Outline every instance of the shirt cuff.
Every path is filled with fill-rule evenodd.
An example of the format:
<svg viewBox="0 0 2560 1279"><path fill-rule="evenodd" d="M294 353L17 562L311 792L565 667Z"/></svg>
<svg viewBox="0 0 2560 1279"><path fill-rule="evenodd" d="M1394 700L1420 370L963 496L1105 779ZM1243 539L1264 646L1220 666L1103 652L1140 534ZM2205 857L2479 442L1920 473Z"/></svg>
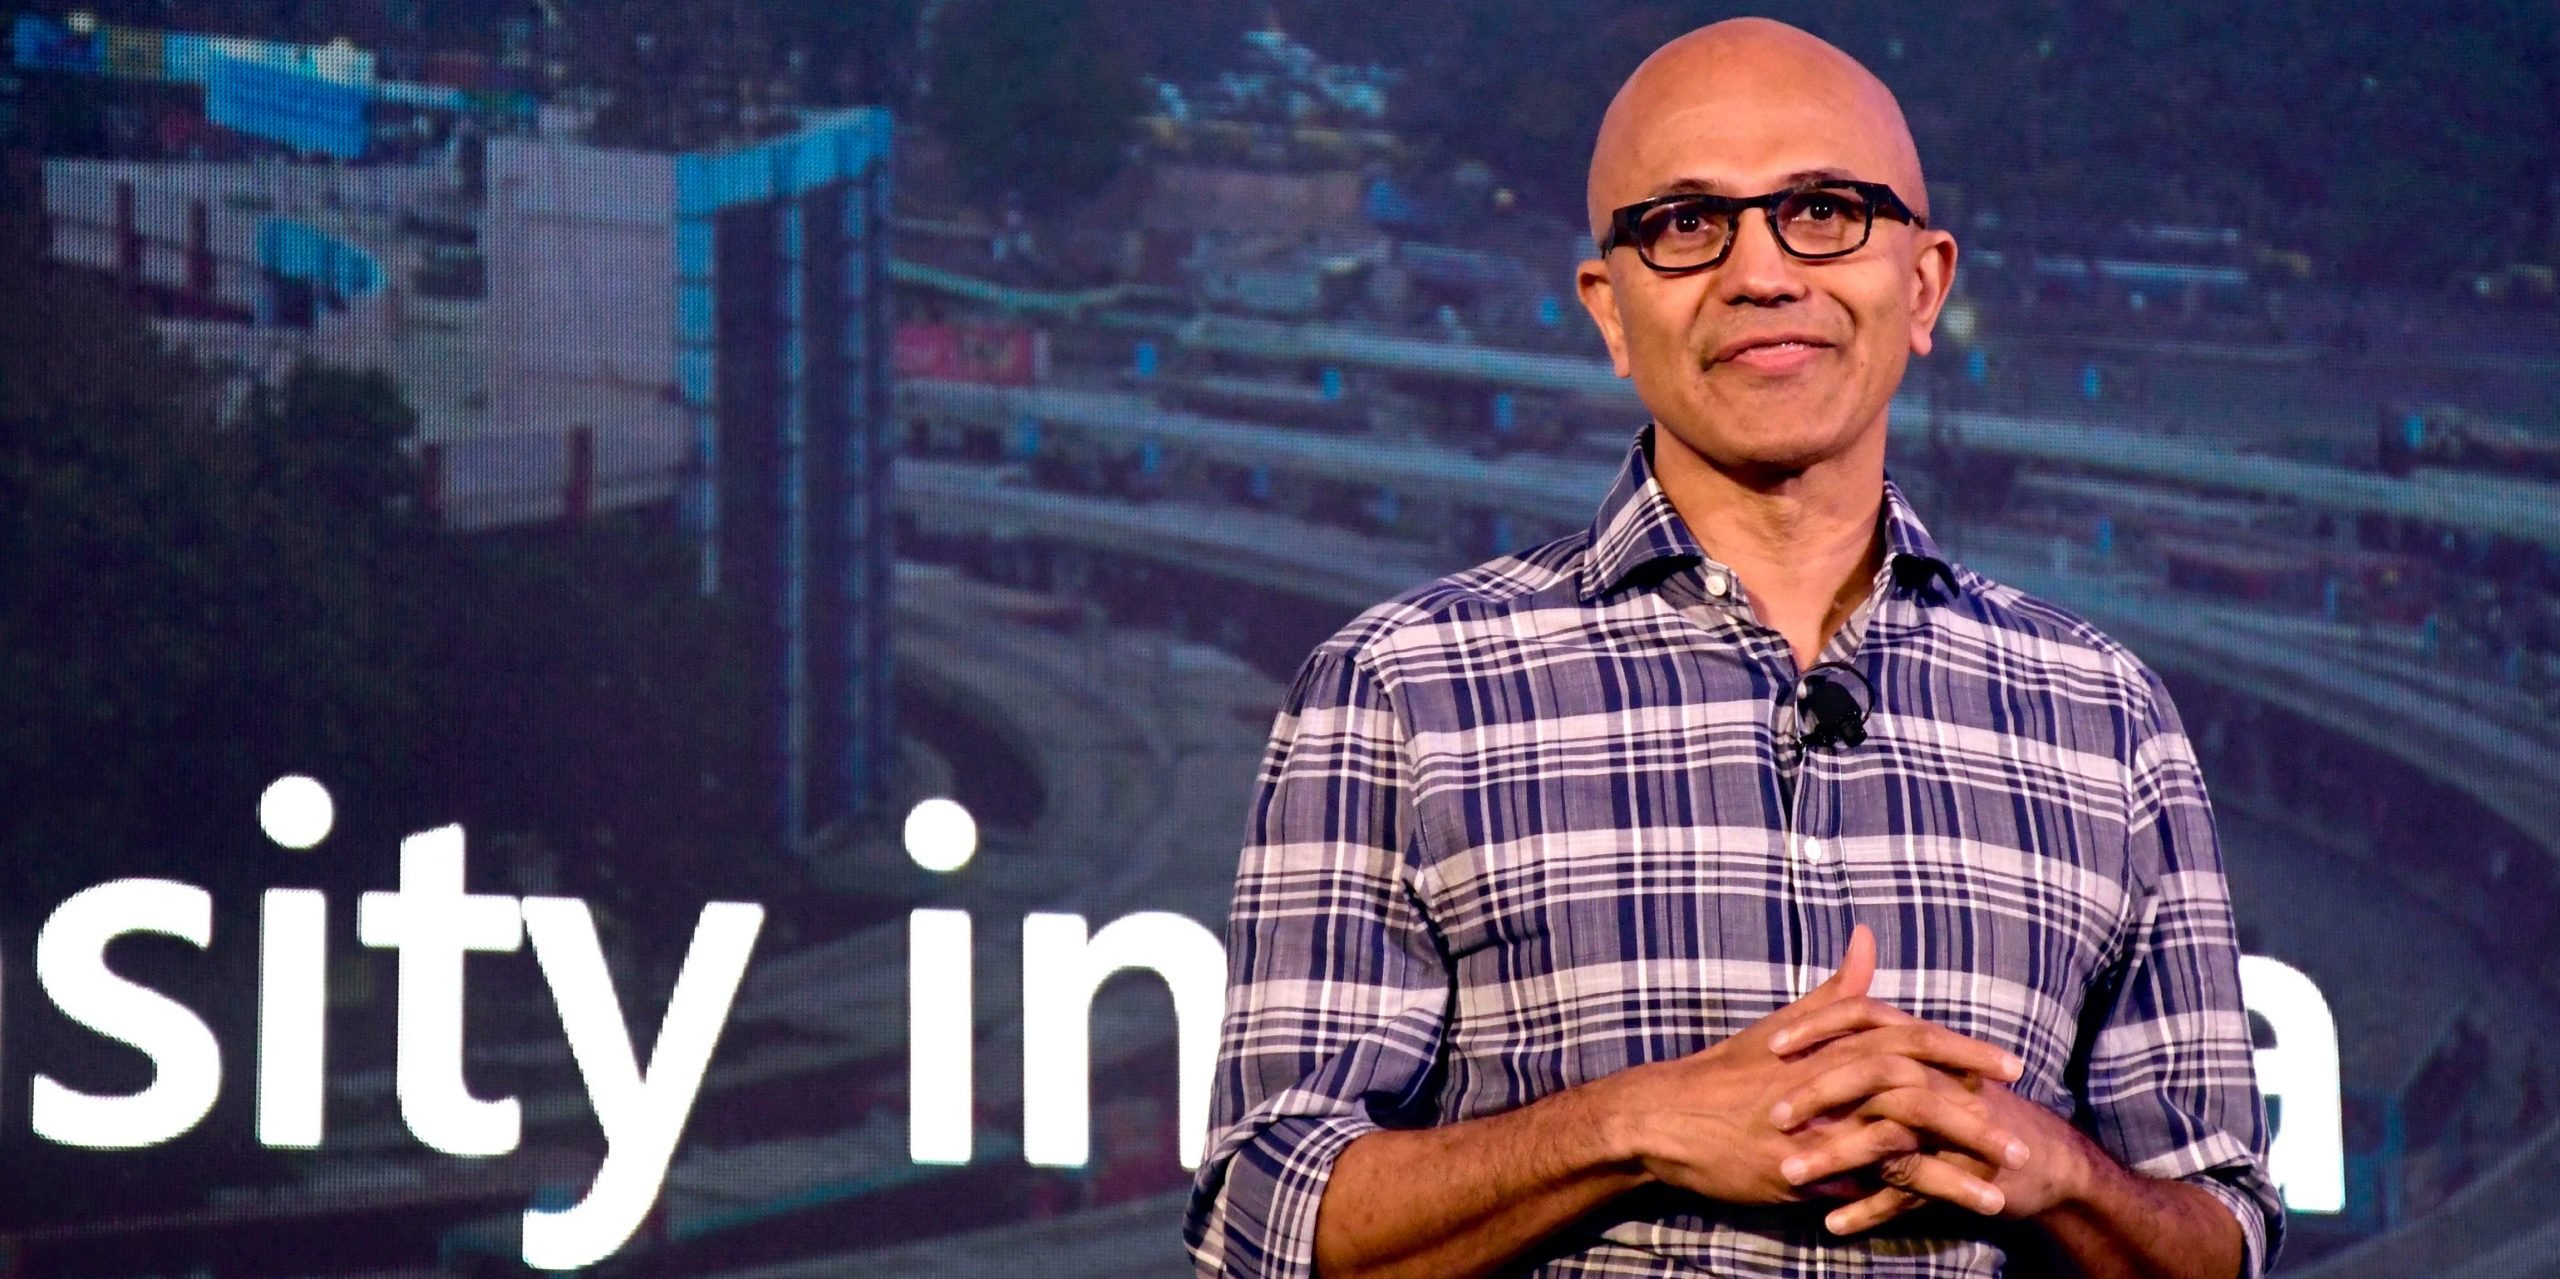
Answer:
<svg viewBox="0 0 2560 1279"><path fill-rule="evenodd" d="M1300 1116L1277 1119L1232 1154L1208 1205L1192 1249L1196 1272L1205 1279L1291 1279L1314 1275L1317 1211L1338 1155L1355 1139L1384 1127L1360 1113L1317 1118Z"/></svg>
<svg viewBox="0 0 2560 1279"><path fill-rule="evenodd" d="M2220 1201L2239 1223L2243 1235L2244 1253L2238 1279L2259 1279L2265 1272L2267 1257L2266 1223L2263 1208L2254 1197L2220 1179L2210 1171L2181 1178L2184 1183L2202 1189Z"/></svg>

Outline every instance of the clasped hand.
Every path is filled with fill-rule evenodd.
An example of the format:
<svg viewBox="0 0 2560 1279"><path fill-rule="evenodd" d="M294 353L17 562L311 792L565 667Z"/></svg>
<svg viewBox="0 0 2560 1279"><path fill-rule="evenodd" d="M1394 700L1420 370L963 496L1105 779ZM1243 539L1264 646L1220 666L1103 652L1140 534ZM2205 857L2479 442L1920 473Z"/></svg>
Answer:
<svg viewBox="0 0 2560 1279"><path fill-rule="evenodd" d="M1817 989L1717 1045L1687 1057L1622 1073L1618 1112L1630 1126L1629 1143L1650 1176L1721 1202L1757 1204L1851 1200L1825 1218L1828 1229L1843 1235L1868 1230L1934 1200L1988 1216L2026 1217L2041 1212L2066 1195L2079 1145L2067 1124L2006 1088L2024 1069L2016 1056L1866 997L1875 967L1874 936L1860 924L1839 969Z"/></svg>

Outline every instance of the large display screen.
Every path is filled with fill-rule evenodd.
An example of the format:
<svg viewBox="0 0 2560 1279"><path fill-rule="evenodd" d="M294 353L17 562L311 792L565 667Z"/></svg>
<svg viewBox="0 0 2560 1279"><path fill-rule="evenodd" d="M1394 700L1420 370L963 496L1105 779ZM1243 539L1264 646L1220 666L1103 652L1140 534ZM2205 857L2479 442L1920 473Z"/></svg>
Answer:
<svg viewBox="0 0 2560 1279"><path fill-rule="evenodd" d="M1590 142L1609 93L1661 40L1732 10L1698 3L475 0L103 1L0 15L0 1276L795 1275L1177 1275L1225 988L1225 922L1257 761L1299 663L1363 607L1437 576L1585 528L1646 415L1573 295ZM2288 1227L2281 1270L2346 1278L2521 1273L2560 1257L2546 1196L2560 1153L2560 11L2537 2L1858 6L1809 0L1764 7L1857 55L1900 94L1959 261L1955 299L1893 404L1891 473L1957 560L2087 616L2164 674L2202 759L2223 841Z"/></svg>

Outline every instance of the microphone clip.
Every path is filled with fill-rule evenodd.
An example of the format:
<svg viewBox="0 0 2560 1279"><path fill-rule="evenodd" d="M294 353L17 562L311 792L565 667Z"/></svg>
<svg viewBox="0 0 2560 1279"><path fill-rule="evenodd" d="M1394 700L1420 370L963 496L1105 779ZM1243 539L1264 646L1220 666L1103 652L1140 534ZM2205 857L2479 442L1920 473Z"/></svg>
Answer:
<svg viewBox="0 0 2560 1279"><path fill-rule="evenodd" d="M1800 732L1799 741L1801 750L1859 747L1867 738L1865 722L1875 699L1871 683L1853 667L1843 662L1825 662L1806 671L1796 688L1796 706L1799 725L1809 721L1811 727Z"/></svg>

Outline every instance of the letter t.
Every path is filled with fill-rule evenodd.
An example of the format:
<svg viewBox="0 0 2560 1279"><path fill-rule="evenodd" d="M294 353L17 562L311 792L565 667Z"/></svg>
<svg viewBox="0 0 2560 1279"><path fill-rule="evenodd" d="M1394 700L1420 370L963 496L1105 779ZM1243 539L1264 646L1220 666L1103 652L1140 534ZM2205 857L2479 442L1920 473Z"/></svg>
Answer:
<svg viewBox="0 0 2560 1279"><path fill-rule="evenodd" d="M464 893L464 833L458 823L415 834L403 841L400 891L364 893L359 902L358 933L363 946L398 950L396 1089L404 1120L421 1143L447 1154L492 1157L514 1151L520 1139L521 1108L514 1097L489 1102L471 1096L463 1074L464 957L467 951L512 952L524 941L521 908L516 898Z"/></svg>

